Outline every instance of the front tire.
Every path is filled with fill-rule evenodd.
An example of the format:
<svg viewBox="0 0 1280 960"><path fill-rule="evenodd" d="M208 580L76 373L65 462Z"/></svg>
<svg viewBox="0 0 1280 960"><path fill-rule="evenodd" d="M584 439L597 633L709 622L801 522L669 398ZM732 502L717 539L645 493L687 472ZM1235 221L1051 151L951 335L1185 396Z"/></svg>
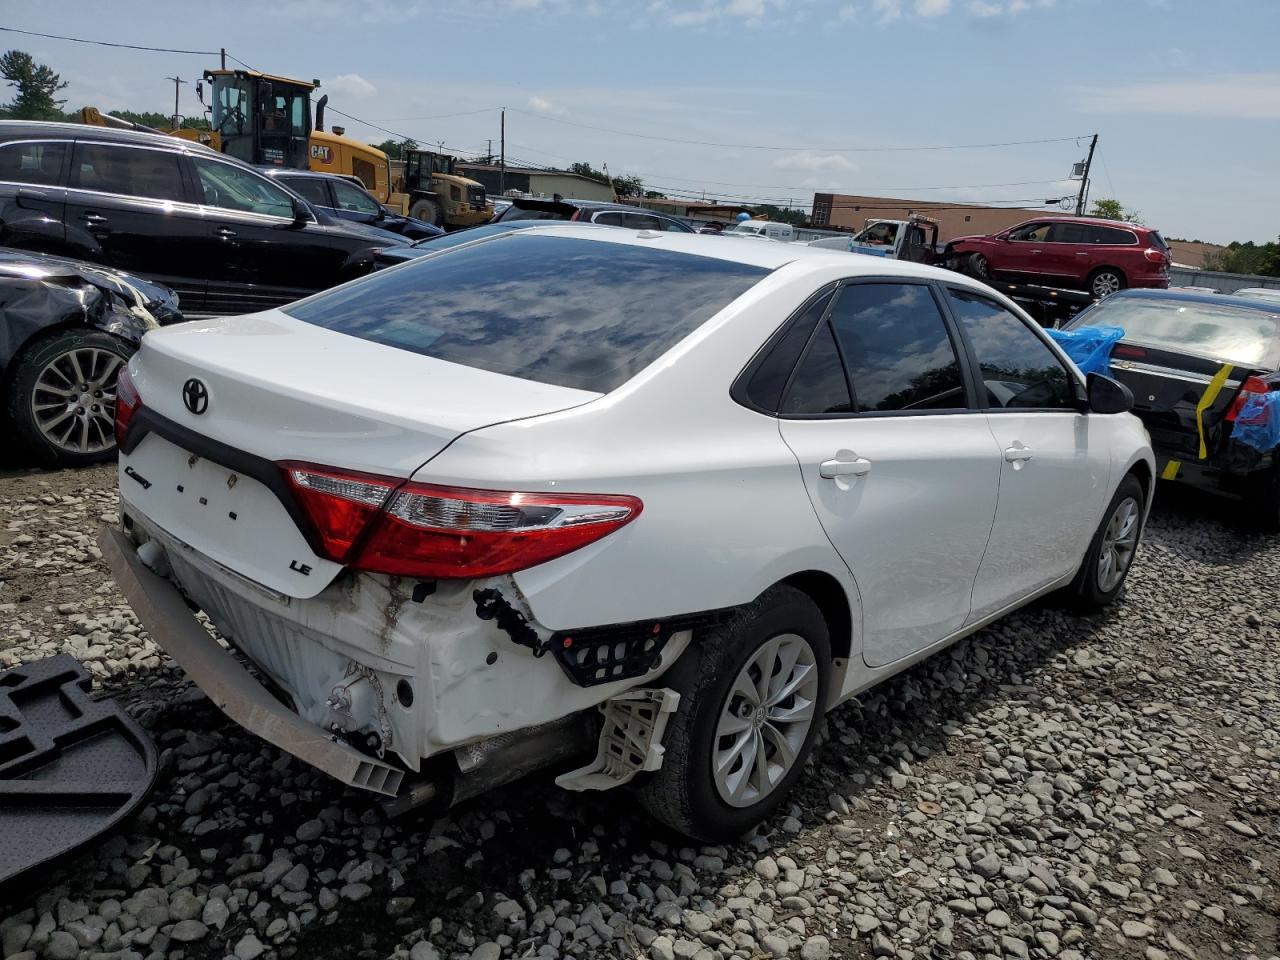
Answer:
<svg viewBox="0 0 1280 960"><path fill-rule="evenodd" d="M725 841L738 837L768 817L776 809L801 774L816 737L828 699L831 671L830 641L823 614L805 593L781 584L770 589L722 625L699 637L659 682L681 693L679 708L668 724L663 766L638 787L638 798L652 816L683 834L704 841Z"/></svg>
<svg viewBox="0 0 1280 960"><path fill-rule="evenodd" d="M53 332L28 346L17 359L7 395L7 412L19 441L41 465L80 466L111 460L116 454L114 423L117 376L133 352L129 344L105 332L81 329L66 329Z"/></svg>
<svg viewBox="0 0 1280 960"><path fill-rule="evenodd" d="M1103 520L1091 541L1083 563L1071 588L1074 605L1082 612L1095 612L1113 603L1121 593L1140 540L1145 495L1142 485L1133 474L1128 474L1121 482L1106 511Z"/></svg>
<svg viewBox="0 0 1280 960"><path fill-rule="evenodd" d="M965 269L968 274L976 279L986 282L991 279L991 270L989 262L985 256L979 253L972 253L966 262Z"/></svg>
<svg viewBox="0 0 1280 960"><path fill-rule="evenodd" d="M431 199L424 198L415 202L410 209L410 216L439 227L443 227L443 214L439 203Z"/></svg>

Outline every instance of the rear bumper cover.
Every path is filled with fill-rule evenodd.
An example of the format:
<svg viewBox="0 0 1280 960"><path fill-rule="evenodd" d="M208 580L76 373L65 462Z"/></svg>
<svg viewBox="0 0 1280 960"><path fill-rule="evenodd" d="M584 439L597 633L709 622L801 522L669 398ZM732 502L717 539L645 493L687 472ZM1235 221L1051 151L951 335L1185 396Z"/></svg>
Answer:
<svg viewBox="0 0 1280 960"><path fill-rule="evenodd" d="M267 741L349 785L392 796L397 794L404 772L333 739L279 702L225 649L192 616L176 586L145 567L132 541L118 529L103 527L97 541L114 577L139 619L153 637L228 717Z"/></svg>

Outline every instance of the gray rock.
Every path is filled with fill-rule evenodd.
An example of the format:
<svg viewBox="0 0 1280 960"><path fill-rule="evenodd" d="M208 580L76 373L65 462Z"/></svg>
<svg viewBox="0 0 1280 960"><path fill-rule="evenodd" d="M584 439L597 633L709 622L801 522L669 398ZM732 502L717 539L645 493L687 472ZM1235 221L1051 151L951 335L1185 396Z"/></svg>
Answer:
<svg viewBox="0 0 1280 960"><path fill-rule="evenodd" d="M419 941L412 946L409 954L410 960L440 960L440 955L434 946L429 941Z"/></svg>
<svg viewBox="0 0 1280 960"><path fill-rule="evenodd" d="M800 953L801 960L828 960L831 956L831 946L829 940L824 936L819 935L811 937L802 945Z"/></svg>
<svg viewBox="0 0 1280 960"><path fill-rule="evenodd" d="M664 936L658 936L652 942L649 947L649 952L652 960L675 960L674 943L670 937Z"/></svg>
<svg viewBox="0 0 1280 960"><path fill-rule="evenodd" d="M203 939L209 932L208 927L200 921L192 919L186 919L175 924L169 932L170 938L183 943L192 942Z"/></svg>
<svg viewBox="0 0 1280 960"><path fill-rule="evenodd" d="M298 863L280 878L280 884L287 890L293 892L300 892L306 889L309 878L308 868L304 864Z"/></svg>
<svg viewBox="0 0 1280 960"><path fill-rule="evenodd" d="M266 948L253 933L246 933L237 943L234 949L234 953L237 960L256 960L265 952Z"/></svg>
<svg viewBox="0 0 1280 960"><path fill-rule="evenodd" d="M486 942L477 946L472 952L470 956L470 960L500 960L502 949L498 943L494 942Z"/></svg>
<svg viewBox="0 0 1280 960"><path fill-rule="evenodd" d="M295 836L300 842L309 843L319 839L325 832L325 824L320 819L311 819L300 824L295 831Z"/></svg>
<svg viewBox="0 0 1280 960"><path fill-rule="evenodd" d="M989 879L995 876L1000 872L1001 866L999 858L993 853L989 853L978 860L973 862L973 870L978 876Z"/></svg>
<svg viewBox="0 0 1280 960"><path fill-rule="evenodd" d="M1154 929L1146 923L1136 920L1131 919L1122 921L1121 930L1125 937L1132 939L1146 939L1155 933Z"/></svg>
<svg viewBox="0 0 1280 960"><path fill-rule="evenodd" d="M57 930L50 934L48 942L42 954L50 960L76 960L80 952L80 946L71 934L61 930Z"/></svg>

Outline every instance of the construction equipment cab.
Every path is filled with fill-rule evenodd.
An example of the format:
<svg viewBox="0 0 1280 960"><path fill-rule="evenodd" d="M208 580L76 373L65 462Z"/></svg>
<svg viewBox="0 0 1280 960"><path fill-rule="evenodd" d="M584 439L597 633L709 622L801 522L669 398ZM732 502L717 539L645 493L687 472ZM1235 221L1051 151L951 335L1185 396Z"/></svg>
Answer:
<svg viewBox="0 0 1280 960"><path fill-rule="evenodd" d="M310 162L309 152L311 132L310 93L319 83L295 80L247 70L220 70L205 71L204 77L211 85L211 127L220 137L222 151L247 163L307 169Z"/></svg>
<svg viewBox="0 0 1280 960"><path fill-rule="evenodd" d="M487 201L485 189L479 182L459 175L455 169L455 157L419 149L406 151L403 192L408 195L410 216L438 226L456 228L472 226L489 221L493 215L493 206Z"/></svg>

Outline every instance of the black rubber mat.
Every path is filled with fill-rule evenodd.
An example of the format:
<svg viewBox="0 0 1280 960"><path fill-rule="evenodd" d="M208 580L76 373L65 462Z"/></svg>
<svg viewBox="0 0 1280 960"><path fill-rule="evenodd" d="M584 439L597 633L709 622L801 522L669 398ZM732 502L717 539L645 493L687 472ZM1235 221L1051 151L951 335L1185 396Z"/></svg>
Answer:
<svg viewBox="0 0 1280 960"><path fill-rule="evenodd" d="M157 773L156 748L147 734L111 699L90 699L91 680L80 663L67 653L0 671L0 889L8 886L23 875L80 849L120 823L149 795Z"/></svg>

